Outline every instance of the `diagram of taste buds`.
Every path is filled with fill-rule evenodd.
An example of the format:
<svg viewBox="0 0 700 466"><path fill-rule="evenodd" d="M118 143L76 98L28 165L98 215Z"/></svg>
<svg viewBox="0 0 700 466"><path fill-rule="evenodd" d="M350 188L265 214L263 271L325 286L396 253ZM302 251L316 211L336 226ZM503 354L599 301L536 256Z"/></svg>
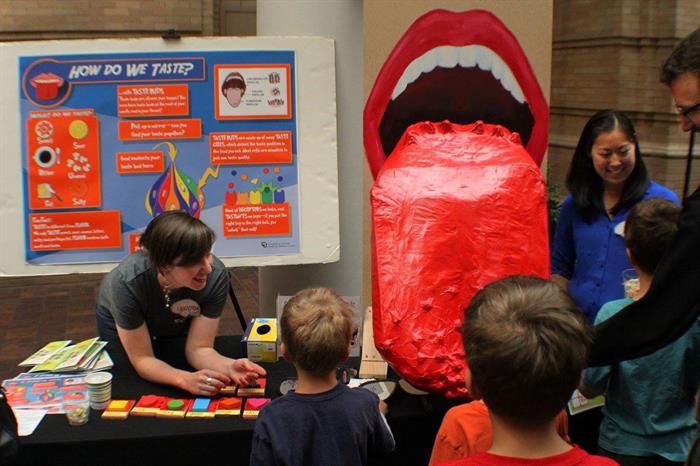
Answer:
<svg viewBox="0 0 700 466"><path fill-rule="evenodd" d="M275 187L272 183L267 184L263 183L260 189L248 191L249 192L235 192L237 191L226 192L226 205L251 205L262 204L285 203L285 193L283 189Z"/></svg>
<svg viewBox="0 0 700 466"><path fill-rule="evenodd" d="M57 209L99 207L101 196L99 122L92 109L75 110L33 111L27 121L27 146L28 188L29 204L31 209Z"/></svg>
<svg viewBox="0 0 700 466"><path fill-rule="evenodd" d="M284 189L275 185L272 181L260 183L258 178L249 179L244 173L240 178L251 185L260 187L246 191L225 191L225 203L222 207L222 214L224 221L224 236L231 237L257 235L291 235L290 205L286 202ZM234 184L230 183L228 188L233 188ZM263 174L269 169L265 168ZM278 176L278 180L283 178Z"/></svg>

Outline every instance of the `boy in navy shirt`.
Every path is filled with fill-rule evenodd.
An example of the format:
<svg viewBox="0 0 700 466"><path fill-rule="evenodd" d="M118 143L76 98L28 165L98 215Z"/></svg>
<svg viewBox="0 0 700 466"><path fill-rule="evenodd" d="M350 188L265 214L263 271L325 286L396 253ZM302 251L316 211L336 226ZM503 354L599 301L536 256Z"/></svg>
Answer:
<svg viewBox="0 0 700 466"><path fill-rule="evenodd" d="M296 388L263 408L255 424L250 465L297 465L302 466L325 465L367 465L368 458L391 453L395 445L392 433L379 407L379 399L375 394L363 389L351 389L336 380L337 365L348 358L355 327L352 310L334 291L324 288L302 290L285 305L280 321L282 343L280 348L283 356L295 366L298 378Z"/></svg>

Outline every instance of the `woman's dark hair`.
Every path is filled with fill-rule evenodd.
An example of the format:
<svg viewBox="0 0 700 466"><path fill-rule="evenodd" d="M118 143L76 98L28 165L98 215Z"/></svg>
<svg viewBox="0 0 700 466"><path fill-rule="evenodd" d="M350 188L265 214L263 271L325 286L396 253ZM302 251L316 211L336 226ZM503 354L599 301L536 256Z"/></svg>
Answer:
<svg viewBox="0 0 700 466"><path fill-rule="evenodd" d="M156 269L171 265L182 266L188 266L200 262L206 255L210 253L216 236L213 230L200 220L193 217L183 211L168 211L160 214L151 221L140 238L139 243L146 251L150 260Z"/></svg>
<svg viewBox="0 0 700 466"><path fill-rule="evenodd" d="M599 135L618 129L623 132L635 146L635 166L625 182L620 200L611 210L612 214L616 212L623 206L632 204L641 199L649 185L649 179L639 146L633 123L625 114L616 110L607 109L598 112L589 119L582 132L573 156L566 179L566 185L578 210L586 222L590 223L597 213L605 210L603 199L603 181L593 166L592 155L592 148Z"/></svg>

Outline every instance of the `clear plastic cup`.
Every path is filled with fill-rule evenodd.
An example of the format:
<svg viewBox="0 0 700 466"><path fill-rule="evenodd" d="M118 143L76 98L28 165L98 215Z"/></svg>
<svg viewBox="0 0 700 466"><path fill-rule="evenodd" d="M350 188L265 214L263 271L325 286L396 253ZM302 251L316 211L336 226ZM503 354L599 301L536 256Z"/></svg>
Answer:
<svg viewBox="0 0 700 466"><path fill-rule="evenodd" d="M622 275L622 282L626 298L627 297L633 298L639 291L640 287L639 278L637 274L633 268L623 270Z"/></svg>
<svg viewBox="0 0 700 466"><path fill-rule="evenodd" d="M63 408L65 412L68 423L73 426L78 426L86 424L89 420L90 414L90 402L86 395L84 399L64 401L63 404Z"/></svg>

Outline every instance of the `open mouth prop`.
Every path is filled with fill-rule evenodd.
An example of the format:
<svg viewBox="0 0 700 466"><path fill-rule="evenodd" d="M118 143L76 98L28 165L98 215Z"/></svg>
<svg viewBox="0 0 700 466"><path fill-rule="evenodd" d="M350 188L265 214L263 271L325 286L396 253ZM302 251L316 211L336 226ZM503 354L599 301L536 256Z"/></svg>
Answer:
<svg viewBox="0 0 700 466"><path fill-rule="evenodd" d="M459 13L442 10L432 10L416 20L397 43L379 73L364 110L364 146L372 174L376 178L379 170L407 128L413 123L425 121L439 122L445 120L462 124L478 121L501 125L519 134L524 146L537 165L541 164L547 145L548 107L533 71L518 41L502 22L491 13L483 10L473 10Z"/></svg>
<svg viewBox="0 0 700 466"><path fill-rule="evenodd" d="M547 145L548 107L530 66L516 39L493 14L480 10L458 13L435 9L418 19L399 41L380 71L364 110L364 145L375 181L370 196L372 211L372 269L374 342L382 355L404 379L419 388L450 397L467 396L464 380L465 358L461 338L464 310L478 290L494 280L514 274L534 275L546 278L549 274L546 190L540 167Z"/></svg>

